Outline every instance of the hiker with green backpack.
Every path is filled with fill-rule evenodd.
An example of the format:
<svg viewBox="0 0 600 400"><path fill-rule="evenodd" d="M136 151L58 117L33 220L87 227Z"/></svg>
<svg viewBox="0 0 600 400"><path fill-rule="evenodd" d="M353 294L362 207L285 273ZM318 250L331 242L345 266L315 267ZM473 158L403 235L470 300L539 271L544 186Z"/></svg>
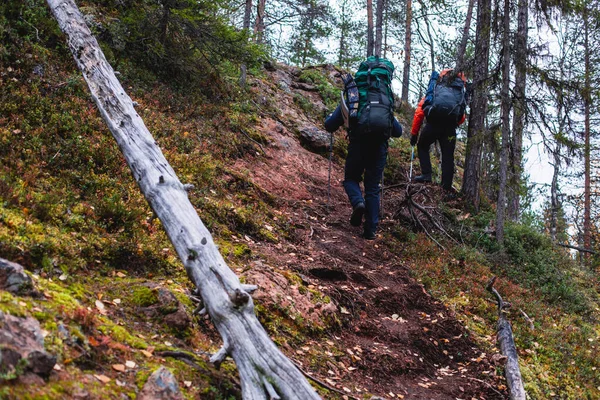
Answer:
<svg viewBox="0 0 600 400"><path fill-rule="evenodd" d="M420 101L415 112L412 125L410 142L413 148L416 144L421 170L421 175L415 177L414 182L432 182L432 169L429 152L430 145L438 141L440 145L442 169L441 185L446 192L446 199L454 198L456 194L452 187L454 171L454 153L456 142L456 128L465 121L466 117L465 113L468 100L468 94L466 88L466 80L463 73L455 74L452 69L446 69L439 73L433 70L426 94ZM420 130L424 120L426 121L425 126Z"/></svg>
<svg viewBox="0 0 600 400"><path fill-rule="evenodd" d="M345 173L343 185L352 207L350 222L353 227L363 225L363 237L368 240L374 240L379 221L379 209L380 183L387 159L389 137L401 137L402 127L393 115L394 101L391 85L394 68L393 64L387 59L371 56L361 64L355 76L348 74L342 76L345 85L340 104L325 122L326 131L333 133L344 124L347 130L349 141L345 167ZM364 174L364 196L359 186Z"/></svg>

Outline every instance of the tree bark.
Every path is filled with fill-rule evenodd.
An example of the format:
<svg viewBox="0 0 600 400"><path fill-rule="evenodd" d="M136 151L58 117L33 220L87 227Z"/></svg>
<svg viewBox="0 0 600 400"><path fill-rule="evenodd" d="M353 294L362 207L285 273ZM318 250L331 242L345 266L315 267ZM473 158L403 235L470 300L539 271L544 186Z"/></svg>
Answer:
<svg viewBox="0 0 600 400"><path fill-rule="evenodd" d="M402 88L401 101L408 104L408 97L410 82L409 80L410 76L411 54L412 22L412 0L406 0L406 18L405 29L404 52L404 60L403 71Z"/></svg>
<svg viewBox="0 0 600 400"><path fill-rule="evenodd" d="M420 5L422 13L422 18L424 19L427 33L428 39L425 41L421 34L421 38L429 48L431 65L431 70L434 71L436 67L435 66L435 52L433 36L431 30L430 22L428 16L428 10L424 1L423 0L419 0Z"/></svg>
<svg viewBox="0 0 600 400"><path fill-rule="evenodd" d="M250 23L252 8L252 0L246 0L245 5L245 9L243 23L243 31L248 32L250 28ZM240 66L240 86L245 87L247 78L247 67L245 63Z"/></svg>
<svg viewBox="0 0 600 400"><path fill-rule="evenodd" d="M558 214L560 206L558 196L558 180L560 169L560 144L556 142L556 146L553 153L554 162L553 167L553 175L551 183L550 192L551 197L550 212L550 235L553 242L556 242L557 238L558 222ZM559 110L559 117L560 115L560 108Z"/></svg>
<svg viewBox="0 0 600 400"><path fill-rule="evenodd" d="M241 285L237 277L227 266L216 246L210 233L205 227L187 196L186 186L181 183L135 109L131 100L119 82L73 0L47 0L50 7L62 31L66 34L69 47L89 87L92 97L124 156L137 183L152 209L158 217L184 265L189 278L196 286L202 298L205 308L224 341L223 347L211 359L217 366L229 355L237 363L244 399L318 399L319 397L295 365L278 350L256 318L252 299L248 293L253 289L247 285Z"/></svg>
<svg viewBox="0 0 600 400"><path fill-rule="evenodd" d="M502 354L507 357L505 368L505 375L509 392L509 396L511 400L526 400L526 393L523 384L518 361L518 355L514 341L511 325L506 316L503 310L507 305L503 301L501 296L493 286L497 278L493 276L486 289L491 292L496 297L498 304L497 341L499 343Z"/></svg>
<svg viewBox="0 0 600 400"><path fill-rule="evenodd" d="M383 30L383 17L384 13L383 13L385 6L386 0L377 0L376 18L375 31L375 36L374 55L378 57L382 57Z"/></svg>
<svg viewBox="0 0 600 400"><path fill-rule="evenodd" d="M480 198L480 181L482 148L485 137L485 123L487 112L487 103L488 85L487 81L489 56L491 6L491 0L478 0L477 27L475 50L474 83L474 91L469 118L469 124L467 136L467 146L462 191L466 201L472 205L475 210L479 210Z"/></svg>
<svg viewBox="0 0 600 400"><path fill-rule="evenodd" d="M503 31L503 41L502 62L503 68L502 77L501 100L501 115L502 131L499 179L499 185L496 216L496 239L502 247L504 243L504 231L507 183L508 162L508 158L510 134L510 112L511 102L509 90L510 86L510 50L511 46L510 41L510 0L504 0Z"/></svg>
<svg viewBox="0 0 600 400"><path fill-rule="evenodd" d="M343 0L340 5L341 9L341 19L339 27L340 33L339 45L338 56L338 65L343 68L345 67L343 61L346 59L347 53L346 45L348 32L348 16L346 15L347 5L347 0Z"/></svg>
<svg viewBox="0 0 600 400"><path fill-rule="evenodd" d="M514 221L518 220L520 212L520 193L522 168L523 138L525 120L526 102L527 54L528 26L528 0L519 0L518 7L518 24L515 42L514 60L515 66L515 83L513 91L515 96L512 135L512 143L510 176L507 207L507 217Z"/></svg>
<svg viewBox="0 0 600 400"><path fill-rule="evenodd" d="M584 162L585 166L584 177L584 248L591 248L591 188L590 133L591 93L591 71L589 35L590 25L588 7L585 3L584 5L583 17L584 29L585 67L585 77L583 98L584 98L585 127L584 130L585 141L584 148ZM587 264L590 258L588 253L584 253L584 258Z"/></svg>
<svg viewBox="0 0 600 400"><path fill-rule="evenodd" d="M374 47L373 26L373 11L372 0L367 0L367 57L374 55Z"/></svg>
<svg viewBox="0 0 600 400"><path fill-rule="evenodd" d="M469 0L466 18L460 45L457 54L457 61L455 71L455 73L462 72L464 68L464 60L468 39L470 35L470 29L471 23L474 4L474 0Z"/></svg>
<svg viewBox="0 0 600 400"><path fill-rule="evenodd" d="M263 44L264 40L265 23L264 19L265 15L265 6L266 0L258 0L257 7L257 12L254 29L255 36L255 40L257 44Z"/></svg>

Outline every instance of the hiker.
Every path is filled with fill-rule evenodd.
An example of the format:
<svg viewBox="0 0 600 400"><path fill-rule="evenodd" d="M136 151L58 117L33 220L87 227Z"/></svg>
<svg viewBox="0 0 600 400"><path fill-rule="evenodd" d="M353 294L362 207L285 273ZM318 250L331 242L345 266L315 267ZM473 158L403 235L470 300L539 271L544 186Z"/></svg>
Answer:
<svg viewBox="0 0 600 400"><path fill-rule="evenodd" d="M389 137L401 137L402 127L393 115L394 98L391 89L391 83L394 67L392 63L385 59L372 56L361 64L355 76L346 74L342 77L345 87L340 104L332 114L325 120L325 128L331 134L344 124L347 130L349 141L345 166L343 186L348 196L352 209L350 224L357 227L362 224L364 215L363 237L368 240L374 240L379 220L379 209L380 183L387 159ZM364 197L359 185L364 176Z"/></svg>
<svg viewBox="0 0 600 400"><path fill-rule="evenodd" d="M432 169L429 150L432 143L439 142L441 150L442 176L441 185L446 192L446 198L457 196L452 186L454 171L454 153L456 142L456 128L465 121L466 117L465 113L467 101L465 76L462 72L455 75L452 69L445 69L440 74L433 70L426 95L420 101L415 112L411 132L410 142L412 146L417 145L421 171L421 175L415 177L414 182L432 182ZM419 134L424 119L426 119L425 125Z"/></svg>

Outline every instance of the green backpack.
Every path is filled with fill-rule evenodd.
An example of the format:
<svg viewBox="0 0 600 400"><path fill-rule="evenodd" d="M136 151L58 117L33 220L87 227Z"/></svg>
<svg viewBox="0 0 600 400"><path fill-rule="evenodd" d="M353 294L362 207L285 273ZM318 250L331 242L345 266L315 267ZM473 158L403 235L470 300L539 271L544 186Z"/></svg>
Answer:
<svg viewBox="0 0 600 400"><path fill-rule="evenodd" d="M391 135L393 124L393 111L394 101L391 88L391 83L394 70L394 64L387 59L371 56L366 61L362 62L354 78L359 94L359 101L357 117L350 124L350 135L353 137L364 137L385 139L389 139Z"/></svg>

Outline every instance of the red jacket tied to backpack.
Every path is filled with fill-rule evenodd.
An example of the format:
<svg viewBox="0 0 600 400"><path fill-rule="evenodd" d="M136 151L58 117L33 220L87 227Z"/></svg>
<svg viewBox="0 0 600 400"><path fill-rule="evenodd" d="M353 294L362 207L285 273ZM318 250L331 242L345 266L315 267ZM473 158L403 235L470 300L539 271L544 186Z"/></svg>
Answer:
<svg viewBox="0 0 600 400"><path fill-rule="evenodd" d="M425 111L423 107L425 101L425 97L423 97L418 104L413 120L411 132L411 136L417 136L424 120L426 116ZM440 79L453 70L451 69L444 69L440 74ZM457 126L462 124L466 118L466 114L463 114L459 121L458 120ZM465 77L463 73L459 73L458 75L462 80L466 82Z"/></svg>

